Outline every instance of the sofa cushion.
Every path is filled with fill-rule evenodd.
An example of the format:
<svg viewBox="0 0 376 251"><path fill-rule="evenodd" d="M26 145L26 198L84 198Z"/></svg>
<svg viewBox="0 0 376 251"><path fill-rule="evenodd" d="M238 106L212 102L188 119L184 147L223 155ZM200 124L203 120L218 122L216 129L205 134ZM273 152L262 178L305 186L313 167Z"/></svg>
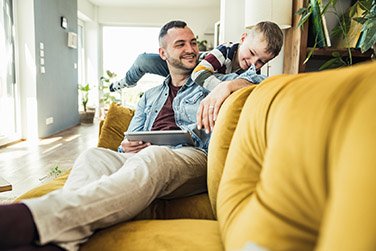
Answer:
<svg viewBox="0 0 376 251"><path fill-rule="evenodd" d="M376 226L370 222L376 222L376 200L371 192L376 190L376 153L376 119L375 115L376 103L376 62L338 69L305 74L276 76L267 80L252 92L245 104L229 150L218 192L217 212L218 219L226 250L242 249L248 243L254 243L269 250L371 250L375 248Z"/></svg>
<svg viewBox="0 0 376 251"><path fill-rule="evenodd" d="M100 133L98 143L98 147L107 148L116 151L118 147L122 141L124 137L124 133L127 129L132 118L134 114L134 110L124 107L122 107L119 103L114 102L111 104L102 127L100 127Z"/></svg>
<svg viewBox="0 0 376 251"><path fill-rule="evenodd" d="M51 181L48 182L29 191L24 194L15 200L15 202L19 202L21 200L30 198L39 197L51 192L57 189L59 189L63 187L69 175L70 171L70 168L68 171Z"/></svg>
<svg viewBox="0 0 376 251"><path fill-rule="evenodd" d="M238 120L244 104L249 95L257 85L253 85L246 88L243 88L235 92L228 97L222 105L210 140L208 158L208 191L214 215L215 215L216 210L217 192L227 155L234 132L238 122Z"/></svg>
<svg viewBox="0 0 376 251"><path fill-rule="evenodd" d="M154 220L150 221L135 221L124 224L119 224L110 228L97 232L88 242L84 244L80 250L84 251L99 250L113 251L124 250L138 251L173 250L218 251L223 250L221 239L217 222L209 220Z"/></svg>

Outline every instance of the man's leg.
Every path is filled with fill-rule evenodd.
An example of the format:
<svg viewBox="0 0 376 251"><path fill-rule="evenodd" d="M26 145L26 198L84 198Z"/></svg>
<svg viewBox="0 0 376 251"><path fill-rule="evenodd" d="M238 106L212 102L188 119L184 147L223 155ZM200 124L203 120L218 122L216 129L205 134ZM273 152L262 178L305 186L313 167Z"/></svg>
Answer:
<svg viewBox="0 0 376 251"><path fill-rule="evenodd" d="M42 197L21 201L26 204L32 213L39 235L39 240L41 244L53 242L60 246L74 251L78 244L86 240L96 229L106 227L132 218L145 208L156 198L171 195L176 191L176 196L185 196L206 191L206 154L195 148L189 147L173 150L167 147L157 146L151 146L128 158L118 171L110 175L104 175L99 180L88 183L81 188L71 189L60 189ZM85 166L85 162L91 163L97 169L107 168L113 165L117 165L127 155L118 153L105 149L98 148L87 151L75 165L80 165L90 168L89 166Z"/></svg>

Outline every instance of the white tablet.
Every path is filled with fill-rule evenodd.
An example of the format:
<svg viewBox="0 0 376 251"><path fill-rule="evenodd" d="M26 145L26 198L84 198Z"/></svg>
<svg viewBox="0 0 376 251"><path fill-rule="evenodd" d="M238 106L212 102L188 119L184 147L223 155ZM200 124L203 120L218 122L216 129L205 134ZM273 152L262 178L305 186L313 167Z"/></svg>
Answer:
<svg viewBox="0 0 376 251"><path fill-rule="evenodd" d="M144 131L130 132L126 132L124 133L127 138L131 141L142 141L146 143L148 142L155 145L181 145L179 144L194 146L194 142L190 134L187 130L171 130L169 131Z"/></svg>

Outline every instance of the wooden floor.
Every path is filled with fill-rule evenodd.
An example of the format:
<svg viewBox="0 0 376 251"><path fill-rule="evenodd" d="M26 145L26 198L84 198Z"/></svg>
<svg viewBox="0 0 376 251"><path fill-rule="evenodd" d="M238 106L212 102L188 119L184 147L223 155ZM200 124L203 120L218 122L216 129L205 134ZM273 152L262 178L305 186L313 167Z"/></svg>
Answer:
<svg viewBox="0 0 376 251"><path fill-rule="evenodd" d="M49 137L33 142L24 141L6 147L0 148L0 176L12 184L12 191L0 192L0 204L8 203L33 188L36 187L53 178L49 175L51 168L57 165L59 169L65 171L71 167L79 154L89 147L96 147L98 140L98 127L99 121L96 119L94 124L82 124L68 129Z"/></svg>

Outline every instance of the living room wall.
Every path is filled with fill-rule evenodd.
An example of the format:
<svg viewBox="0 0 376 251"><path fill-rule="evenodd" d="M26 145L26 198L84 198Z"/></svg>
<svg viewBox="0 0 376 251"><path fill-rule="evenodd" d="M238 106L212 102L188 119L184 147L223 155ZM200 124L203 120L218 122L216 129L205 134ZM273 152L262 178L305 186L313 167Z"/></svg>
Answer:
<svg viewBox="0 0 376 251"><path fill-rule="evenodd" d="M62 130L68 128L77 124L79 120L78 116L77 65L77 49L72 49L67 46L68 32L72 32L77 33L77 0L34 0L35 40L36 85L36 89L38 133L38 137L45 137ZM65 29L61 27L61 17L65 17L69 26ZM44 56L40 56L40 42L44 45ZM41 73L41 57L45 61L44 65L45 73ZM54 122L46 126L46 120L52 118Z"/></svg>
<svg viewBox="0 0 376 251"><path fill-rule="evenodd" d="M160 27L169 21L174 20L181 20L186 21L188 25L201 40L207 40L209 45L213 45L214 31L214 25L220 18L220 7L218 3L218 6L212 7L200 7L178 8L170 8L162 7L158 8L134 7L133 6L127 7L120 7L116 8L112 7L98 7L98 22L102 24L109 25L145 26L156 27Z"/></svg>

